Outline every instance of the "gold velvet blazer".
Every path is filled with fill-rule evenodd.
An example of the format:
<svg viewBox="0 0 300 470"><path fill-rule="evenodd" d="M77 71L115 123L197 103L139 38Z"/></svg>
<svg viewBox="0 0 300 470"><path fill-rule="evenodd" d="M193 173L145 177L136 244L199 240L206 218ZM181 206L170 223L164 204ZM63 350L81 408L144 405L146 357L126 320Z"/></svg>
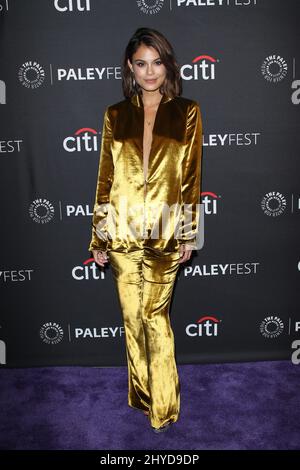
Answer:
<svg viewBox="0 0 300 470"><path fill-rule="evenodd" d="M143 153L144 110L142 98L138 93L131 97L107 107L104 116L95 201L92 220L92 236L88 250L114 250L126 252L145 247L165 253L177 251L181 243L189 244L192 249L197 249L197 236L199 232L201 158L202 154L202 120L198 102L179 96L171 98L164 93L158 107L153 128L152 142L149 157L147 179L144 178Z"/></svg>

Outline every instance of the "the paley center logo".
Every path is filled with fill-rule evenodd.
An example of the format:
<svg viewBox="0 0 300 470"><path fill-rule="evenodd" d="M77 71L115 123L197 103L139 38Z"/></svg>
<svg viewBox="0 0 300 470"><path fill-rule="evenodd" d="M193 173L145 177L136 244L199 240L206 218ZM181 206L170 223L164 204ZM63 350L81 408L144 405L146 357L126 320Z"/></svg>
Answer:
<svg viewBox="0 0 300 470"><path fill-rule="evenodd" d="M284 58L278 55L273 54L265 58L261 66L261 71L264 78L269 82L276 83L282 80L286 77L288 68L287 63Z"/></svg>
<svg viewBox="0 0 300 470"><path fill-rule="evenodd" d="M23 63L18 72L19 81L20 81L22 85L26 87L26 88L35 89L41 86L45 79L45 72L42 66L38 62L30 60L24 63Z"/></svg>
<svg viewBox="0 0 300 470"><path fill-rule="evenodd" d="M269 315L271 316L266 317L261 323L259 328L262 335L267 338L275 338L277 337L283 332L284 328L284 324L283 322L278 316L274 315Z"/></svg>
<svg viewBox="0 0 300 470"><path fill-rule="evenodd" d="M57 323L55 322L47 322L40 328L40 332L39 333L40 337L44 343L49 344L56 344L62 341L64 334L62 327Z"/></svg>
<svg viewBox="0 0 300 470"><path fill-rule="evenodd" d="M46 199L39 198L39 199L34 200L30 205L29 210L29 214L33 221L37 223L43 224L47 223L53 219L54 215L54 208L52 204Z"/></svg>
<svg viewBox="0 0 300 470"><path fill-rule="evenodd" d="M138 8L139 8L141 12L149 15L153 15L158 13L162 8L164 5L164 0L136 0Z"/></svg>
<svg viewBox="0 0 300 470"><path fill-rule="evenodd" d="M203 316L194 323L188 324L186 327L186 332L187 336L194 337L214 337L218 336L218 330L221 320L220 320L214 316Z"/></svg>
<svg viewBox="0 0 300 470"><path fill-rule="evenodd" d="M287 204L286 199L280 192L276 191L271 191L266 194L262 199L261 203L261 207L265 215L272 216L270 217L275 217L279 216L285 211Z"/></svg>

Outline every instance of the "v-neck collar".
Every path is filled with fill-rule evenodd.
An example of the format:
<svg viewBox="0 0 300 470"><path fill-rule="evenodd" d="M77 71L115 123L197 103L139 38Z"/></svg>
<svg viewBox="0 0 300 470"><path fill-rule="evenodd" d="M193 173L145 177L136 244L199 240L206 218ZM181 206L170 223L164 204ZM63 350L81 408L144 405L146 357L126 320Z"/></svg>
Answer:
<svg viewBox="0 0 300 470"><path fill-rule="evenodd" d="M135 93L130 99L132 104L133 104L138 107L142 108L144 107L141 95L139 93ZM172 100L172 98L163 93L161 100L159 104L160 105Z"/></svg>

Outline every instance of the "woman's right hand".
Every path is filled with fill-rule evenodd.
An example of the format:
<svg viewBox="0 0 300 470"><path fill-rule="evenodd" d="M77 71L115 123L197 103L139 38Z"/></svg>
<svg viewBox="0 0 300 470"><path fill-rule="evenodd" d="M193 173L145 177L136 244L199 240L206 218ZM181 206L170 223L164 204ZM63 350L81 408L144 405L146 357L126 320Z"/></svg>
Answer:
<svg viewBox="0 0 300 470"><path fill-rule="evenodd" d="M105 251L97 250L92 250L93 256L95 260L96 263L103 267L104 267L105 263L109 262L108 261L108 257L106 252Z"/></svg>

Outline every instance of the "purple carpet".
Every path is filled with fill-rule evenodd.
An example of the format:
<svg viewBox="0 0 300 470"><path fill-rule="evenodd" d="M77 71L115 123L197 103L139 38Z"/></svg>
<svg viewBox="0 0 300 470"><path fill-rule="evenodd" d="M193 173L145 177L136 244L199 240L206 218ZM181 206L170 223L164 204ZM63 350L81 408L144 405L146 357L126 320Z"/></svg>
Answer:
<svg viewBox="0 0 300 470"><path fill-rule="evenodd" d="M127 403L127 367L102 368L80 367L50 367L23 369L2 369L0 397L1 412L0 429L0 449L55 450L67 449L146 450L174 449L197 450L232 450L260 449L277 450L300 449L300 366L293 365L290 361L272 361L268 362L191 365L178 366L181 388L181 411L179 419L166 433L156 434L151 430L148 419L142 412L129 407Z"/></svg>

